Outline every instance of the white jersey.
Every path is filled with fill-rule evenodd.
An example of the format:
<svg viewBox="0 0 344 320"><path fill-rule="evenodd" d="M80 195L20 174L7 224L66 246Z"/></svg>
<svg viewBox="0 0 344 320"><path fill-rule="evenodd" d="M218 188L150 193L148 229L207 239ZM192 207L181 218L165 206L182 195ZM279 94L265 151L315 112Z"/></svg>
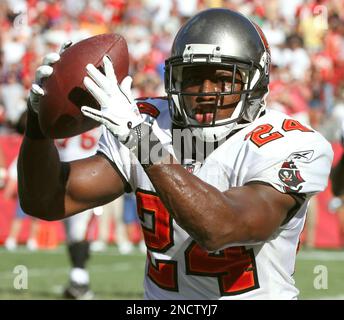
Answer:
<svg viewBox="0 0 344 320"><path fill-rule="evenodd" d="M308 200L310 196L326 188L333 156L331 145L318 133L284 114L276 111L268 111L248 127L242 129L233 135L210 154L201 166L195 168L193 174L223 192L230 188L243 186L249 183L266 183L283 193L301 194L305 201L291 219L280 226L268 240L260 243L230 243L217 252L208 252L203 249L175 222L161 202L150 180L134 156L104 128L98 149L114 162L137 196L138 210L148 250L144 283L145 299L295 299L299 293L294 284L293 276L299 237L304 225ZM153 104L158 110L159 115L153 125L153 131L166 147L171 143L171 122L166 99L153 99L144 101L146 105Z"/></svg>
<svg viewBox="0 0 344 320"><path fill-rule="evenodd" d="M68 138L54 140L59 153L61 161L66 162L84 158L89 157L95 154L97 150L98 141L100 137L101 133L101 129L99 127L86 132L79 135Z"/></svg>

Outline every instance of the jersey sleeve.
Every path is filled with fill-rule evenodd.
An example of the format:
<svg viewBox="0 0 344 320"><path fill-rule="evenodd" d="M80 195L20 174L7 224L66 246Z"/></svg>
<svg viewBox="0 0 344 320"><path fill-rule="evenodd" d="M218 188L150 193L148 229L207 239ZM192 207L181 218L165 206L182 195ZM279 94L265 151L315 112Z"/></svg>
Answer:
<svg viewBox="0 0 344 320"><path fill-rule="evenodd" d="M102 134L99 140L97 153L100 153L104 155L116 166L117 172L121 175L122 179L128 183L133 190L133 183L132 179L131 168L132 164L138 162L134 155L131 154L129 150L125 147L103 126L102 130Z"/></svg>
<svg viewBox="0 0 344 320"><path fill-rule="evenodd" d="M279 191L285 193L301 193L310 196L324 190L327 185L333 158L333 151L331 145L318 132L311 132L292 135L289 139L276 141L259 149L254 150L250 156L255 161L249 161L250 165L245 178L245 184L253 182L261 182L269 184Z"/></svg>

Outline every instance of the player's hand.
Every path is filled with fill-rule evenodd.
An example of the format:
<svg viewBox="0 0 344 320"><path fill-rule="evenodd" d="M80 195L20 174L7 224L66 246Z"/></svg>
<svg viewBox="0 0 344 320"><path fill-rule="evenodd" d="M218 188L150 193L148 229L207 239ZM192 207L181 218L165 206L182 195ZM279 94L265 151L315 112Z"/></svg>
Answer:
<svg viewBox="0 0 344 320"><path fill-rule="evenodd" d="M39 112L40 99L45 93L41 86L43 79L49 77L53 73L53 69L52 65L60 60L60 56L62 53L64 51L72 45L72 41L68 41L63 44L61 48L59 53L53 52L48 54L44 56L42 65L37 68L35 75L35 80L31 87L29 98L30 104L33 111L37 113Z"/></svg>
<svg viewBox="0 0 344 320"><path fill-rule="evenodd" d="M86 68L88 76L84 77L84 84L87 89L98 102L101 107L101 111L84 105L81 110L84 115L97 121L104 125L109 130L122 142L126 141L132 129L143 123L143 119L131 94L131 88L132 78L129 76L125 77L119 85L116 77L111 60L108 56L104 56L103 60L105 75L101 72L92 64L88 64Z"/></svg>

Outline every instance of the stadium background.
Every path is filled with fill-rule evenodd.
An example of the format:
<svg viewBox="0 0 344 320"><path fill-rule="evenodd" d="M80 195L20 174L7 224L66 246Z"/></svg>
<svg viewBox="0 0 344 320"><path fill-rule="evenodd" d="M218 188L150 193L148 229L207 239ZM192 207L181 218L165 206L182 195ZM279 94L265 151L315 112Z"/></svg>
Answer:
<svg viewBox="0 0 344 320"><path fill-rule="evenodd" d="M190 0L186 1L174 0L128 0L85 0L79 1L1 0L0 8L0 147L4 155L4 165L6 169L18 153L21 137L15 131L16 123L26 106L25 102L36 69L45 53L58 50L62 43L70 39L75 42L98 33L113 32L122 34L127 39L130 55L130 73L134 79L134 96L163 95L163 60L168 56L174 36L181 24L190 16L204 8L221 6L235 9L249 16L262 27L270 44L272 55L272 72L268 107L283 111L310 124L322 133L332 144L335 151L335 164L343 151L339 141L338 124L344 113L344 0L251 0ZM301 255L307 257L308 248L325 249L342 249L344 241L338 216L327 209L332 196L330 188L314 198L302 239ZM23 250L14 254L0 251L0 298L15 297L9 288L1 287L1 278L6 284L6 277L11 278L9 269L15 261L30 261L34 264L45 265L46 254L58 269L69 264L58 246L64 242L64 234L61 222L41 222L39 224L39 245L43 251L27 256ZM108 255L101 255L94 257L106 265L105 270L135 268L139 260L143 269L143 257L139 255L123 258L108 251ZM6 240L15 209L15 199L5 199L0 189L0 245ZM327 257L327 251L311 251L315 258L307 258L295 275L302 274L302 269L318 257L334 263L334 274L344 275L340 267L343 262L342 252L335 252L335 261ZM140 297L141 282L132 285L137 294L114 296L122 299ZM29 219L25 219L24 226L19 236L19 242L25 242L28 236ZM112 298L110 286L105 298ZM318 297L316 292L303 297ZM92 232L96 235L97 229L96 223ZM143 275L137 272L133 280ZM40 297L38 293L31 298Z"/></svg>

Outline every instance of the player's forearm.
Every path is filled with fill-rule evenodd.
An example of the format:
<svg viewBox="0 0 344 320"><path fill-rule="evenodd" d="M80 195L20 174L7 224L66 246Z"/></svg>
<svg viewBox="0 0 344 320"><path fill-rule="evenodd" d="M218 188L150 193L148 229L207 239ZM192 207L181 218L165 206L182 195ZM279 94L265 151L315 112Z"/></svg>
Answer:
<svg viewBox="0 0 344 320"><path fill-rule="evenodd" d="M31 137L25 136L22 143L18 160L18 189L20 201L24 211L28 214L44 219L58 219L59 215L63 214L64 202L64 184L65 178L63 172L63 168L60 162L58 153L52 140L44 138L34 138L30 132ZM39 125L31 123L29 127L33 125ZM30 121L36 121L34 118Z"/></svg>
<svg viewBox="0 0 344 320"><path fill-rule="evenodd" d="M225 195L217 189L201 180L197 177L188 173L181 165L154 165L147 169L146 172L158 193L162 201L178 224L185 230L201 245L209 250L215 250L223 245L223 240L236 242L243 239L237 238L240 231L238 215L234 211Z"/></svg>

